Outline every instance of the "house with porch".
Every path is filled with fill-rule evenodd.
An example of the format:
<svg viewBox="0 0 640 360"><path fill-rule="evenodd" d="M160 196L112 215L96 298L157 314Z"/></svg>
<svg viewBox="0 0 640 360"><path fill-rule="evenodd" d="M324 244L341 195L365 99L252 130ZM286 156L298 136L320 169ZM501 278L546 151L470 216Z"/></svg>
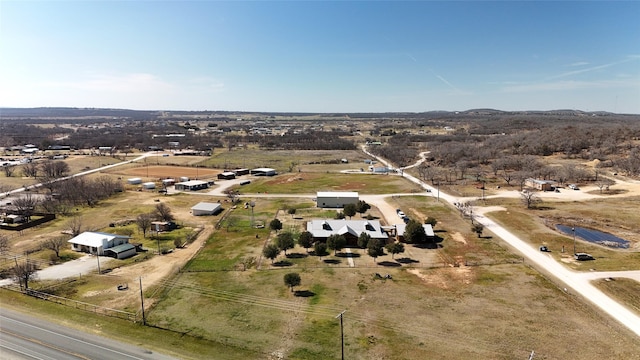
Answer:
<svg viewBox="0 0 640 360"><path fill-rule="evenodd" d="M307 222L307 231L311 233L315 241L326 241L328 237L335 234L344 236L349 246L357 246L357 241L361 233L367 233L373 239L379 239L387 243L389 239L388 235L382 228L378 220L357 220L335 219L314 219Z"/></svg>
<svg viewBox="0 0 640 360"><path fill-rule="evenodd" d="M135 246L129 243L129 236L99 232L84 232L67 241L71 244L72 251L83 252L95 255L101 256L105 255L119 259L127 258L136 254L136 250Z"/></svg>

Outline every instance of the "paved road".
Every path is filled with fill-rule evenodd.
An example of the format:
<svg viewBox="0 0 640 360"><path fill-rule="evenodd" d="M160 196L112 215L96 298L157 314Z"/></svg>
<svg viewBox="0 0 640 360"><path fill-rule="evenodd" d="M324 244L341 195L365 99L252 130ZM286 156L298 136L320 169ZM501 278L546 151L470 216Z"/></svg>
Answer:
<svg viewBox="0 0 640 360"><path fill-rule="evenodd" d="M85 333L21 313L2 308L0 312L0 358L8 360L29 359L49 359L64 360L68 359L115 360L121 359L126 360L136 359L145 360L171 360L171 357L129 344Z"/></svg>
<svg viewBox="0 0 640 360"><path fill-rule="evenodd" d="M640 317L593 286L590 281L597 278L618 277L632 278L636 280L640 278L640 271L610 272L600 272L580 273L568 269L563 265L559 263L548 254L542 252L525 242L482 214L475 214L474 218L487 229L502 239L519 252L531 263L540 269L544 269L565 285L565 289L583 297L632 331L640 338ZM430 196L436 196L434 188L411 175L404 173L404 177L430 191ZM462 200L448 194L438 191L439 200L453 204ZM378 158L381 163L389 164L382 159ZM371 156L376 156L362 149Z"/></svg>

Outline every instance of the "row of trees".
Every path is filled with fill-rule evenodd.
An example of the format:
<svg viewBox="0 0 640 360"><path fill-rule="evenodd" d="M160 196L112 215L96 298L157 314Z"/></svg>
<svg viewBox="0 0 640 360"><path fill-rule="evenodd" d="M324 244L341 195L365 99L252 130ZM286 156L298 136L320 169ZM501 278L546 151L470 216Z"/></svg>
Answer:
<svg viewBox="0 0 640 360"><path fill-rule="evenodd" d="M347 246L346 238L342 235L336 234L331 235L324 241L315 241L310 232L304 231L298 235L297 244L305 249L308 254L310 248L313 247L313 254L319 257L327 256L327 250L333 250L335 255ZM397 242L387 243L380 239L372 239L367 233L362 232L357 241L359 247L366 250L368 255L375 259L385 254L384 250L392 254L392 258L397 254L404 252L404 244ZM295 248L296 240L291 232L283 232L278 234L272 243L266 245L263 251L263 256L273 262L283 251L286 257L287 250Z"/></svg>

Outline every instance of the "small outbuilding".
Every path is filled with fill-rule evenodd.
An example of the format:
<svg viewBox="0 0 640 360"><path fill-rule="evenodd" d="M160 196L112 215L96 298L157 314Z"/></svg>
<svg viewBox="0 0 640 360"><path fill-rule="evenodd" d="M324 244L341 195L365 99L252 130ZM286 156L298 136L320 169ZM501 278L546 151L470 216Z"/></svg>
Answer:
<svg viewBox="0 0 640 360"><path fill-rule="evenodd" d="M148 190L155 189L156 186L154 182L146 182L142 184L142 186L143 188Z"/></svg>
<svg viewBox="0 0 640 360"><path fill-rule="evenodd" d="M250 174L256 176L273 176L277 175L277 173L275 169L269 168L256 168L251 170L250 169Z"/></svg>
<svg viewBox="0 0 640 360"><path fill-rule="evenodd" d="M105 255L111 257L118 259L125 259L130 257L136 255L137 251L135 245L128 243L120 245L105 250Z"/></svg>
<svg viewBox="0 0 640 360"><path fill-rule="evenodd" d="M224 172L217 175L217 177L218 179L227 180L235 179L236 175L234 172Z"/></svg>
<svg viewBox="0 0 640 360"><path fill-rule="evenodd" d="M530 178L529 178L525 180L525 185L532 188L542 191L552 191L554 186L555 182L550 180L545 180Z"/></svg>
<svg viewBox="0 0 640 360"><path fill-rule="evenodd" d="M222 210L221 204L217 203L201 202L192 207L191 210L192 214L195 216L214 215L218 213Z"/></svg>
<svg viewBox="0 0 640 360"><path fill-rule="evenodd" d="M142 179L140 178L131 178L127 180L127 183L130 185L137 185L142 183Z"/></svg>
<svg viewBox="0 0 640 360"><path fill-rule="evenodd" d="M250 174L250 170L245 168L241 168L243 169L237 169L233 170L233 173L237 176L247 175Z"/></svg>
<svg viewBox="0 0 640 360"><path fill-rule="evenodd" d="M347 204L356 204L359 200L359 196L358 192L317 192L316 201L317 207L322 208L343 208Z"/></svg>
<svg viewBox="0 0 640 360"><path fill-rule="evenodd" d="M209 186L208 182L204 181L196 180L192 180L190 181L180 182L175 184L175 190L178 191L195 191L205 189L207 189Z"/></svg>

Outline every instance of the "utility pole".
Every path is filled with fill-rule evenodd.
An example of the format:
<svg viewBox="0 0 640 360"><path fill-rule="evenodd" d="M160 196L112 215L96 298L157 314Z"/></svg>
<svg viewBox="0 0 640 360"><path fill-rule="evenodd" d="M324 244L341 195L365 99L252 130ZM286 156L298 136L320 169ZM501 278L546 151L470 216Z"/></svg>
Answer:
<svg viewBox="0 0 640 360"><path fill-rule="evenodd" d="M256 204L255 201L251 201L250 203L251 211L251 227L253 227L255 226L254 219L254 208Z"/></svg>
<svg viewBox="0 0 640 360"><path fill-rule="evenodd" d="M575 256L576 252L576 238L575 231L575 227L576 226L572 227L573 239L573 253Z"/></svg>
<svg viewBox="0 0 640 360"><path fill-rule="evenodd" d="M344 360L344 341L343 322L343 314L347 311L345 310L335 317L340 319L341 340L341 359Z"/></svg>
<svg viewBox="0 0 640 360"><path fill-rule="evenodd" d="M98 250L96 252L96 256L98 269L98 273L100 276L101 272L100 266L99 255Z"/></svg>
<svg viewBox="0 0 640 360"><path fill-rule="evenodd" d="M141 277L139 277L140 292L141 304L141 311L143 323L143 325L146 325L146 320L144 306L143 291L142 286Z"/></svg>
<svg viewBox="0 0 640 360"><path fill-rule="evenodd" d="M440 196L439 184L440 184L438 180L437 185L437 202L439 202L439 194Z"/></svg>

